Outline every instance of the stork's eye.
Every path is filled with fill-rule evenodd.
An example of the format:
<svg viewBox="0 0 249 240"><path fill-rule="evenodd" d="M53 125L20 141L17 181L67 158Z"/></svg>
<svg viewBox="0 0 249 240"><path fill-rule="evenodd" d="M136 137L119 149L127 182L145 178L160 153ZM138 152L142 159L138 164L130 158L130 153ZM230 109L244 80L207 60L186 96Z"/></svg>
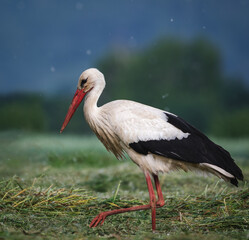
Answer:
<svg viewBox="0 0 249 240"><path fill-rule="evenodd" d="M81 86L82 89L84 85L87 81L87 79L83 79L81 82L80 86Z"/></svg>

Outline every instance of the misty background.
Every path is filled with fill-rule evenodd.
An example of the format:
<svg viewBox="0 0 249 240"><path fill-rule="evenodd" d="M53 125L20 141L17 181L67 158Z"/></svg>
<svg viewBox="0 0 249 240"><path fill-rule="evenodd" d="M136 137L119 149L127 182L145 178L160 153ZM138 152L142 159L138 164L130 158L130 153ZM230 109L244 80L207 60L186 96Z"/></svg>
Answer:
<svg viewBox="0 0 249 240"><path fill-rule="evenodd" d="M1 0L0 5L1 45L0 64L0 130L25 130L39 132L58 132L63 121L76 88L78 78L82 71L90 67L96 67L105 74L107 85L99 104L118 99L130 99L170 111L182 117L198 128L208 134L225 137L249 137L249 0L222 0L218 1L210 0L201 1L195 0L150 1L135 0L125 1L105 0L81 1L37 0L15 1ZM80 107L64 132L82 134L91 132L83 119L82 107Z"/></svg>

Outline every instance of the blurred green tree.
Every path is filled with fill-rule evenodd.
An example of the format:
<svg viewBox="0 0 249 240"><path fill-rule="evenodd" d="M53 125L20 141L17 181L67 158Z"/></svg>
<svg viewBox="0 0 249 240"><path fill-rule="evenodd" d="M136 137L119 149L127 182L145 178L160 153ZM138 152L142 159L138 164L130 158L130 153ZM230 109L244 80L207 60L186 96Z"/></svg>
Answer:
<svg viewBox="0 0 249 240"><path fill-rule="evenodd" d="M222 63L219 51L212 43L203 38L200 38L193 41L180 41L176 39L162 39L149 48L135 53L130 53L126 51L116 51L100 60L98 64L99 69L105 74L107 82L107 87L105 96L112 96L115 98L126 98L154 106L163 109L171 111L183 117L198 128L208 133L217 134L218 130L212 126L216 118L219 119L220 112L226 112L226 117L230 118L229 107L232 105L235 110L249 105L248 89L244 88L240 81L229 80L224 77L221 65ZM223 132L226 130L219 130L219 133ZM238 99L236 96L242 96ZM232 117L236 119L236 115Z"/></svg>
<svg viewBox="0 0 249 240"><path fill-rule="evenodd" d="M140 102L159 108L170 111L182 117L201 130L207 133L220 136L232 137L249 136L249 89L245 87L241 79L224 77L222 69L222 60L218 49L210 42L202 38L189 41L182 41L173 38L161 40L149 47L133 53L126 49L116 50L99 60L97 67L104 73L107 83L106 88L101 97L99 105L117 99L128 99ZM35 94L13 94L0 97L0 130L11 129L22 129L38 131L51 131L58 132L64 119L72 97L63 95L58 96L42 97ZM89 133L89 128L83 118L82 108L80 106L67 128L67 132L80 133Z"/></svg>
<svg viewBox="0 0 249 240"><path fill-rule="evenodd" d="M37 131L41 131L45 130L47 125L46 120L46 114L42 104L43 99L35 94L11 94L13 95L3 96L0 97L0 130L13 129L33 130Z"/></svg>

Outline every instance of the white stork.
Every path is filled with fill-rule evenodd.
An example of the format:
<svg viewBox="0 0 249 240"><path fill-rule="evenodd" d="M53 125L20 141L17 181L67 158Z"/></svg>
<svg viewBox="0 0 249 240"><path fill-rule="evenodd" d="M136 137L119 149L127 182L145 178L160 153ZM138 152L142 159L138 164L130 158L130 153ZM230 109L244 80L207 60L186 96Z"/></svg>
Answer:
<svg viewBox="0 0 249 240"><path fill-rule="evenodd" d="M123 158L126 151L132 161L138 165L144 173L149 191L150 203L146 205L114 210L101 213L91 221L90 227L96 227L99 223L102 225L106 217L110 215L131 211L151 209L152 221L152 230L156 230L156 208L164 206L164 201L158 177L159 172L166 173L172 170L184 169L184 171L195 170L214 174L218 177L230 182L235 186L239 185L237 179L243 180L243 175L241 170L235 163L228 152L221 147L212 142L208 137L179 117L171 113L142 104L136 102L125 100L116 100L99 107L97 106L97 102L105 86L105 79L103 74L94 67L85 71L80 75L76 91L60 132L62 132L70 120L79 105L86 95L83 109L85 118L91 128L108 151L112 152L119 159ZM151 177L153 177L158 197L157 201L154 192Z"/></svg>

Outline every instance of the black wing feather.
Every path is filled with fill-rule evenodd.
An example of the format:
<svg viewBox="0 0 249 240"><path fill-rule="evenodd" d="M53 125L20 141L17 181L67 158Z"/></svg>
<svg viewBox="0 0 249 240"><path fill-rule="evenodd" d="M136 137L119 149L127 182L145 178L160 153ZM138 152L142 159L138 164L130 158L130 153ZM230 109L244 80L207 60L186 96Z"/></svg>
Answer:
<svg viewBox="0 0 249 240"><path fill-rule="evenodd" d="M168 122L185 133L191 133L187 138L170 140L154 140L134 142L129 144L132 149L141 154L146 155L150 152L151 153L163 156L169 158L192 163L207 163L218 166L231 174L240 180L243 180L243 175L241 170L235 163L228 152L220 146L211 141L210 139L198 130L179 117L165 112ZM235 180L237 179L233 179L232 183L235 185Z"/></svg>

